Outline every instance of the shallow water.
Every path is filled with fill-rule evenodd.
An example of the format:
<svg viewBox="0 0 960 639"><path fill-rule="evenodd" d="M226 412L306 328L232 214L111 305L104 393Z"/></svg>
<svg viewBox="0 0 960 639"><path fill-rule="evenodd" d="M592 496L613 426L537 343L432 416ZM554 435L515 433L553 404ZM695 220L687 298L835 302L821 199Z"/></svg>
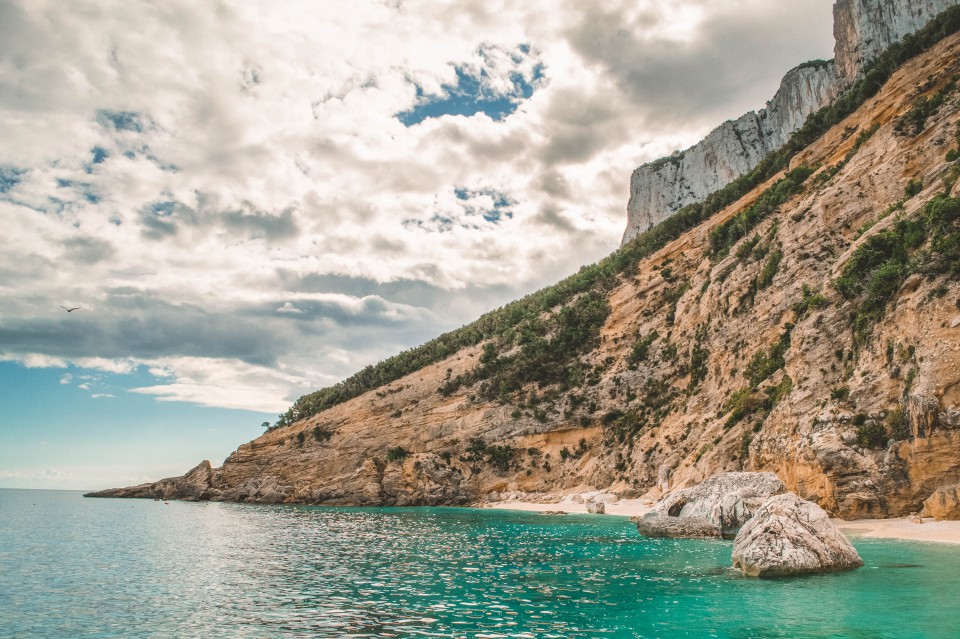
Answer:
<svg viewBox="0 0 960 639"><path fill-rule="evenodd" d="M644 540L626 519L614 517L552 516L504 511L457 509L353 509L88 499L75 492L0 490L0 638L295 637L565 637L872 638L960 638L960 547L925 543L853 539L867 566L854 572L773 581L746 579L729 569L731 542Z"/></svg>

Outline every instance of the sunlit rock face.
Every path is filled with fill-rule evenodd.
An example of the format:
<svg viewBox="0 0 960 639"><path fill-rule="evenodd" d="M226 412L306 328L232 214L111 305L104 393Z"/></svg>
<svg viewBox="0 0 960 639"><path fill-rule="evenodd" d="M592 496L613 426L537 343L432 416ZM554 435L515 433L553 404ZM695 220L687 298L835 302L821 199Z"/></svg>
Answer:
<svg viewBox="0 0 960 639"><path fill-rule="evenodd" d="M804 500L791 492L769 498L740 530L735 539L732 554L732 565L749 577L775 577L853 569L863 566L863 562L855 548L830 520L828 514L814 503Z"/></svg>
<svg viewBox="0 0 960 639"><path fill-rule="evenodd" d="M686 151L641 166L634 171L631 177L627 224L622 241L626 243L638 234L672 215L684 206L699 201L755 168L765 155L781 147L803 124L809 115L830 104L863 70L866 64L903 37L918 30L943 11L957 4L960 0L838 0L834 7L835 61L801 65L786 74L777 93L763 110L748 113L736 120L723 123L700 142Z"/></svg>

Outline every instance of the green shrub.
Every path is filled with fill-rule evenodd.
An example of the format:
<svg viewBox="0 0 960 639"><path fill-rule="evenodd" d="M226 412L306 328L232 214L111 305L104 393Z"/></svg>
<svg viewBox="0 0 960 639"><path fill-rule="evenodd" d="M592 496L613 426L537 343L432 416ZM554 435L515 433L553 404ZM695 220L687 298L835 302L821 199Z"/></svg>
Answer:
<svg viewBox="0 0 960 639"><path fill-rule="evenodd" d="M902 135L916 136L925 129L927 120L939 110L946 100L957 88L955 82L951 82L931 97L921 96L915 100L911 109L898 120L895 126L895 131Z"/></svg>
<svg viewBox="0 0 960 639"><path fill-rule="evenodd" d="M900 440L909 439L912 435L910 425L906 418L905 414L902 407L898 406L887 414L886 421L886 425L893 434L894 438Z"/></svg>
<svg viewBox="0 0 960 639"><path fill-rule="evenodd" d="M396 447L390 448L387 452L387 462L398 462L403 460L410 455L409 451L402 447Z"/></svg>
<svg viewBox="0 0 960 639"><path fill-rule="evenodd" d="M904 63L960 30L960 7L953 7L939 15L924 28L892 45L865 69L863 76L828 106L811 115L780 149L767 155L754 169L699 202L685 206L670 217L639 235L609 256L550 287L541 290L486 314L471 324L442 335L424 344L367 367L335 385L303 395L285 412L279 415L274 428L285 427L449 357L464 347L475 346L495 336L505 338L519 326L589 291L604 292L613 287L620 276L634 274L639 262L787 168L794 156L876 94L893 73ZM763 211L755 210L751 218L768 214L772 203L785 200L783 192L797 189L806 178L802 172L790 174L767 191ZM750 220L744 218L718 235L713 253L720 254L749 232ZM681 154L661 161L674 163L683 160Z"/></svg>
<svg viewBox="0 0 960 639"><path fill-rule="evenodd" d="M716 258L724 257L733 245L752 231L759 223L792 197L802 190L802 185L814 171L807 167L799 167L789 172L758 197L756 201L737 215L711 231L709 238L709 253Z"/></svg>
<svg viewBox="0 0 960 639"><path fill-rule="evenodd" d="M779 384L765 388L761 393L755 386L743 388L732 395L723 406L723 413L729 413L724 425L725 429L729 429L747 417L756 416L761 423L773 408L792 391L793 385L792 379L785 375Z"/></svg>
<svg viewBox="0 0 960 639"><path fill-rule="evenodd" d="M754 235L753 237L741 243L738 247L735 254L738 259L744 260L750 256L759 243L761 239L759 235Z"/></svg>
<svg viewBox="0 0 960 639"><path fill-rule="evenodd" d="M649 354L650 347L659 337L658 331L655 331L646 336L638 336L628 359L628 363L634 366L639 363L646 360Z"/></svg>
<svg viewBox="0 0 960 639"><path fill-rule="evenodd" d="M871 420L857 427L857 442L859 446L866 448L875 449L883 447L886 443L888 439L888 435L886 429L883 425Z"/></svg>
<svg viewBox="0 0 960 639"><path fill-rule="evenodd" d="M783 256L782 250L776 249L770 253L767 261L757 278L757 288L761 290L766 288L772 284L775 276L779 269Z"/></svg>
<svg viewBox="0 0 960 639"><path fill-rule="evenodd" d="M831 390L831 399L835 401L846 401L849 397L850 391L849 387L845 386L840 386L842 387L837 387Z"/></svg>
<svg viewBox="0 0 960 639"><path fill-rule="evenodd" d="M784 356L790 345L790 329L780 336L778 341L767 349L757 351L748 363L745 372L753 388L757 386L775 372L784 367L785 363Z"/></svg>
<svg viewBox="0 0 960 639"><path fill-rule="evenodd" d="M808 315L811 310L823 308L828 303L825 297L818 292L813 291L807 284L803 284L801 290L802 300L793 306L798 319L802 319Z"/></svg>
<svg viewBox="0 0 960 639"><path fill-rule="evenodd" d="M487 460L494 468L498 473L502 474L508 471L511 464L516 454L516 450L510 446L500 445L492 445L487 447Z"/></svg>
<svg viewBox="0 0 960 639"><path fill-rule="evenodd" d="M691 349L690 356L689 372L690 378L687 388L688 392L693 392L706 377L708 373L708 367L709 351L703 347L703 343L707 335L708 324L702 324L697 327L693 345Z"/></svg>
<svg viewBox="0 0 960 639"><path fill-rule="evenodd" d="M905 188L904 193L906 198L909 199L919 194L923 189L923 184L921 180L917 179L911 179Z"/></svg>
<svg viewBox="0 0 960 639"><path fill-rule="evenodd" d="M845 156L843 163L844 165L850 161L870 138L880 129L880 123L875 123L866 129L861 131L856 139L854 144Z"/></svg>
<svg viewBox="0 0 960 639"><path fill-rule="evenodd" d="M675 319L677 304L682 297L690 288L690 282L686 282L668 290L665 294L665 302L668 308L666 322L668 326L673 326Z"/></svg>

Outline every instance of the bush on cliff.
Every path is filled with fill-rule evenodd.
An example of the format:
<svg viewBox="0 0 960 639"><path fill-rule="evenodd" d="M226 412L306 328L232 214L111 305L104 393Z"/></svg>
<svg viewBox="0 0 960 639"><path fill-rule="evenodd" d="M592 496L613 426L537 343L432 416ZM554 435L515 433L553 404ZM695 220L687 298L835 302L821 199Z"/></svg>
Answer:
<svg viewBox="0 0 960 639"><path fill-rule="evenodd" d="M552 312L587 292L604 293L612 288L620 276L634 274L639 261L653 253L787 168L795 155L853 112L874 95L900 66L960 29L960 5L942 13L923 29L893 45L870 65L861 79L852 85L830 105L811 115L800 130L794 133L783 147L765 157L755 169L697 203L684 207L670 217L641 234L606 258L551 286L482 316L475 322L440 336L431 341L365 368L338 384L302 396L285 412L279 416L274 428L286 426L339 404L449 357L463 348L477 345L486 340L507 335L522 323L535 320L540 314ZM784 195L783 191L795 188L807 178L801 174L792 173L779 183L779 194L771 193L762 208L754 211L753 225L777 206L767 209L770 204ZM742 236L741 230L750 224L752 219L744 218L725 229L716 239L716 253L727 250ZM942 261L948 262L956 255L943 246Z"/></svg>

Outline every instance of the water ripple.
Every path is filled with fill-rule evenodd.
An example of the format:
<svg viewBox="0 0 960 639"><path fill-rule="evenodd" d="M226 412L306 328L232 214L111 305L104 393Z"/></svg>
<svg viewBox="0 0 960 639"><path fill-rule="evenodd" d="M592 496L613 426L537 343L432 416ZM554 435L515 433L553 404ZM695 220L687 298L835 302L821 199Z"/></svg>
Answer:
<svg viewBox="0 0 960 639"><path fill-rule="evenodd" d="M870 570L781 581L748 580L729 568L730 543L641 539L626 520L609 517L546 517L533 514L455 509L345 509L82 499L74 492L0 491L0 635L13 638L84 637L138 639L176 637L296 638L391 637L510 638L687 637L756 638L851 637L956 637L960 616L949 587L960 573L960 554L953 548L927 544L857 541Z"/></svg>

